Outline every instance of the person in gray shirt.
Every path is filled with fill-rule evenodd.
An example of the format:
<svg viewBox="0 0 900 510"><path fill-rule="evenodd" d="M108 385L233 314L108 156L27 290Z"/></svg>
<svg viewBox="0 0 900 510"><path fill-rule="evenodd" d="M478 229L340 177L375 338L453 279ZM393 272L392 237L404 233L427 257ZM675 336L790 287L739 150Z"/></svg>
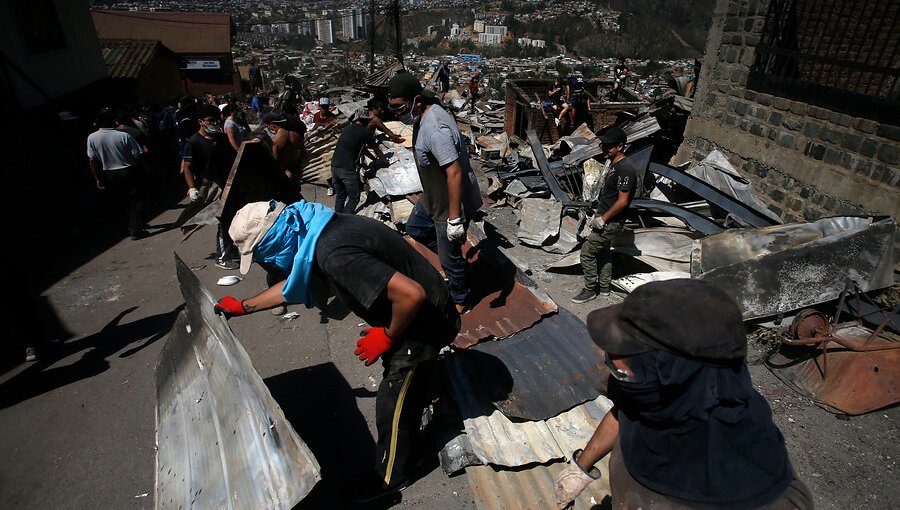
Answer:
<svg viewBox="0 0 900 510"><path fill-rule="evenodd" d="M442 268L449 281L450 294L461 314L469 307L469 287L466 276L467 262L462 253L468 223L483 204L481 194L460 132L453 117L440 106L434 92L423 89L418 79L406 72L399 72L388 83L389 107L404 123L413 124L413 150L418 172L423 189L423 198L416 205L407 223L407 231L412 238L438 253Z"/></svg>

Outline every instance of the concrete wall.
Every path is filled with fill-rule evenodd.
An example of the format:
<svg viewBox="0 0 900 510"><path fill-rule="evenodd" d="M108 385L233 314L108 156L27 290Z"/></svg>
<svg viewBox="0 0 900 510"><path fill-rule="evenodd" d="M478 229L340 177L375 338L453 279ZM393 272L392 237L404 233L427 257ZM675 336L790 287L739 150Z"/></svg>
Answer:
<svg viewBox="0 0 900 510"><path fill-rule="evenodd" d="M56 99L104 78L107 74L90 14L88 0L53 0L67 47L37 55L29 55L24 44L19 22L11 2L2 2L0 9L0 47L5 56L32 81L51 98ZM29 109L46 103L47 99L15 71L10 69L8 74L12 83L13 92L22 108Z"/></svg>
<svg viewBox="0 0 900 510"><path fill-rule="evenodd" d="M703 159L712 149L720 149L744 175L751 180L762 198L787 221L810 220L832 215L883 214L900 218L898 191L900 187L900 127L835 112L786 97L756 92L747 88L749 69L753 63L769 2L765 0L718 0L708 40L693 111L686 128L685 140L676 156L678 162Z"/></svg>

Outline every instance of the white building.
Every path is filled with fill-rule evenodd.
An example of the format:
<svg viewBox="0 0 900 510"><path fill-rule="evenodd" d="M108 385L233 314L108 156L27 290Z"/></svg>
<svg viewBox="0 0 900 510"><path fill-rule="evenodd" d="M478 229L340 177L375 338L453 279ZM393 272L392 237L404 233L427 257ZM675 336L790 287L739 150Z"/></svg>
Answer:
<svg viewBox="0 0 900 510"><path fill-rule="evenodd" d="M507 37L507 26L498 26L486 25L484 28L484 33L489 34L496 34L502 37Z"/></svg>
<svg viewBox="0 0 900 510"><path fill-rule="evenodd" d="M478 40L480 44L490 45L493 44L501 44L501 35L497 34L485 33L479 33L478 36Z"/></svg>
<svg viewBox="0 0 900 510"><path fill-rule="evenodd" d="M333 44L335 39L335 29L331 20L327 19L321 19L316 21L316 38L323 43L328 44Z"/></svg>
<svg viewBox="0 0 900 510"><path fill-rule="evenodd" d="M541 48L545 48L546 44L544 40L536 39L535 39L531 41L531 45L534 47Z"/></svg>
<svg viewBox="0 0 900 510"><path fill-rule="evenodd" d="M530 46L532 43L532 39L526 37L522 37L517 39L517 44L520 46Z"/></svg>
<svg viewBox="0 0 900 510"><path fill-rule="evenodd" d="M359 33L355 11L351 11L341 18L342 28L343 37L349 40L354 40L359 38Z"/></svg>
<svg viewBox="0 0 900 510"><path fill-rule="evenodd" d="M314 31L313 22L309 20L301 20L297 25L297 33L301 35L313 35Z"/></svg>
<svg viewBox="0 0 900 510"><path fill-rule="evenodd" d="M484 21L476 20L473 27L473 31L477 33L481 33L485 32L485 23Z"/></svg>
<svg viewBox="0 0 900 510"><path fill-rule="evenodd" d="M451 28L450 31L450 37L453 38L459 38L461 35L461 30L458 24L454 23Z"/></svg>

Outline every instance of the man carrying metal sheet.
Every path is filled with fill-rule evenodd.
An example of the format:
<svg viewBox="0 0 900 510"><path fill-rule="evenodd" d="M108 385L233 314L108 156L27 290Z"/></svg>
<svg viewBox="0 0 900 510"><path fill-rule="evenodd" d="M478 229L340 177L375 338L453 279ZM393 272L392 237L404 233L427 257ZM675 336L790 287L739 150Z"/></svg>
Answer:
<svg viewBox="0 0 900 510"><path fill-rule="evenodd" d="M634 197L637 171L635 167L623 153L627 139L625 132L619 127L611 127L598 136L605 155L611 162L612 166L603 183L598 201L597 211L589 222L591 232L583 244L580 255L585 282L584 288L570 300L575 303L584 303L593 299L600 295L608 295L610 291L610 283L612 275L612 263L611 244L614 237L624 230L624 213Z"/></svg>
<svg viewBox="0 0 900 510"><path fill-rule="evenodd" d="M246 275L253 260L269 272L281 274L280 281L256 296L241 301L228 295L219 300L216 309L228 316L238 316L276 307L286 302L315 306L322 281L344 304L369 324L358 341L355 353L368 366L381 357L384 370L376 399L376 461L373 476L355 487L351 500L364 503L398 491L409 485L411 451L419 435L422 412L430 402L435 374L434 362L440 350L454 339L460 327L460 320L441 275L397 233L379 222L362 216L338 214L323 205L301 201L288 206L278 202L257 202L246 205L236 214L229 231L241 253L240 271Z"/></svg>

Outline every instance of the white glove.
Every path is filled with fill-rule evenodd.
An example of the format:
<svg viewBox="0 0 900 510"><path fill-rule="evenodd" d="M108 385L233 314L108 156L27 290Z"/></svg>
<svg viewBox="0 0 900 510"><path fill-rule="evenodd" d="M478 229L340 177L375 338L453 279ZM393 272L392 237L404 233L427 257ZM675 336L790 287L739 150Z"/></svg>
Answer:
<svg viewBox="0 0 900 510"><path fill-rule="evenodd" d="M589 226L593 229L598 231L602 231L606 225L606 221L604 221L601 215L594 215L589 222Z"/></svg>
<svg viewBox="0 0 900 510"><path fill-rule="evenodd" d="M600 470L595 467L591 469L591 473L586 473L575 461L583 450L576 450L573 454L572 459L560 473L557 477L555 491L558 510L562 510L572 505L575 500L583 491L589 483L600 478L601 474Z"/></svg>
<svg viewBox="0 0 900 510"><path fill-rule="evenodd" d="M200 193L198 189L194 188L189 188L187 194L191 201L192 202L196 202L200 200Z"/></svg>
<svg viewBox="0 0 900 510"><path fill-rule="evenodd" d="M463 218L447 219L447 237L452 242L464 242L466 238L466 232Z"/></svg>

